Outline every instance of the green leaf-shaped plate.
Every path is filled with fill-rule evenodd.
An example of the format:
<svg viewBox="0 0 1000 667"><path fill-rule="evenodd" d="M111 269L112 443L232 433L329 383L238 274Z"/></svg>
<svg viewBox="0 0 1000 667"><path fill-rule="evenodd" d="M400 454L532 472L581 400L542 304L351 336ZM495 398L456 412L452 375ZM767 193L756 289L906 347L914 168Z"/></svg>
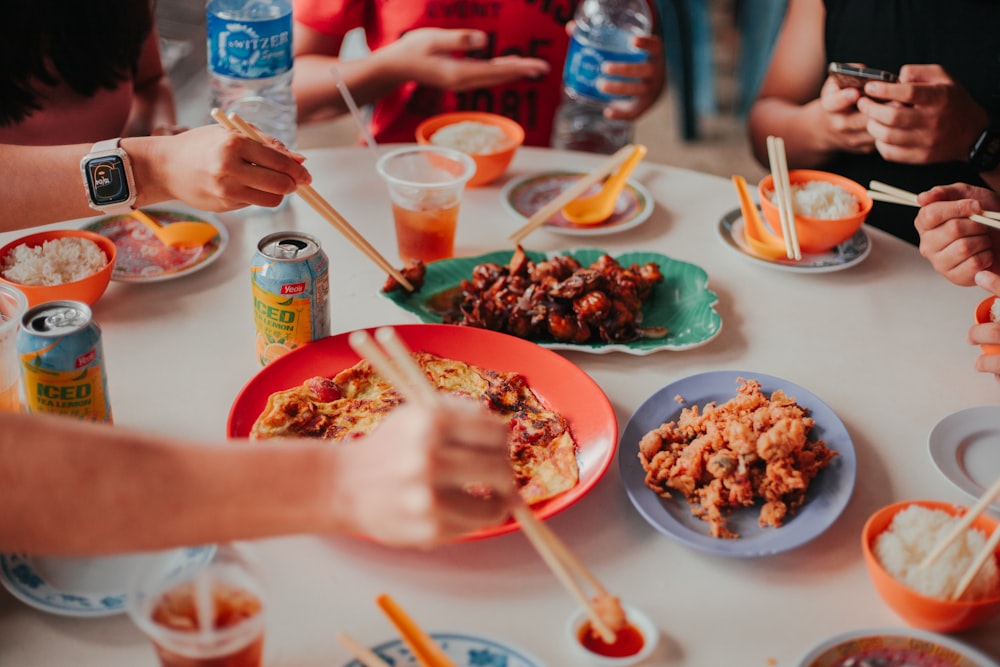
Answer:
<svg viewBox="0 0 1000 667"><path fill-rule="evenodd" d="M655 286L643 309L643 327L666 327L668 334L659 338L645 338L627 343L592 343L578 344L546 340L534 341L551 349L564 349L595 353L622 352L635 355L644 355L663 350L685 350L704 345L720 333L722 324L721 317L713 307L718 301L717 295L707 288L708 275L701 267L656 253L646 252L629 252L614 257L623 266L653 262L659 265L664 281ZM432 306L435 295L458 287L463 279L469 279L475 266L484 263L508 264L513 250L504 250L473 257L462 257L432 262L427 265L424 286L416 294L407 294L400 290L381 294L426 323L442 323L442 318ZM532 261L539 262L555 254L570 255L587 267L606 252L592 247L548 255L534 251L525 251Z"/></svg>

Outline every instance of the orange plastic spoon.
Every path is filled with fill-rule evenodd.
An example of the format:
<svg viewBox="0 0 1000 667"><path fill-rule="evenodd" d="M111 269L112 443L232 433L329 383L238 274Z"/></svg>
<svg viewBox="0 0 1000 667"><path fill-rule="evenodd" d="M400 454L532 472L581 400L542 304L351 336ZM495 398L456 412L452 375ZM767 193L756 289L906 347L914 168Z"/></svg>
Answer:
<svg viewBox="0 0 1000 667"><path fill-rule="evenodd" d="M180 221L167 225L163 225L140 209L136 209L131 212L132 217L138 220L148 227L160 241L166 245L174 247L201 247L217 236L219 232L214 226L206 222L190 221Z"/></svg>
<svg viewBox="0 0 1000 667"><path fill-rule="evenodd" d="M744 224L743 228L745 240L752 251L756 254L766 259L775 259L786 256L786 250L783 240L767 231L760 216L756 205L750 197L746 181L744 177L735 174L732 178L738 192Z"/></svg>

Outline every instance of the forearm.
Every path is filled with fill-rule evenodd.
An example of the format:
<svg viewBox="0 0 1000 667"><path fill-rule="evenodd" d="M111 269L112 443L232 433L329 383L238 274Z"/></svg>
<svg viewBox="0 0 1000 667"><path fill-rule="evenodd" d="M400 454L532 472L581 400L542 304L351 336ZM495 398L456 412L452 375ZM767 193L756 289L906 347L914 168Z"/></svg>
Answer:
<svg viewBox="0 0 1000 667"><path fill-rule="evenodd" d="M327 55L313 54L296 56L293 86L300 120L307 122L341 115L349 111L337 85L337 74L342 79L359 107L375 102L389 93L406 80L399 68L394 66L390 58L378 51L360 59L342 60Z"/></svg>
<svg viewBox="0 0 1000 667"><path fill-rule="evenodd" d="M4 497L4 509L0 516L0 549L36 553L79 555L142 550L333 529L326 519L333 454L330 448L300 443L231 443L195 444L67 419L22 415L0 417L0 488Z"/></svg>

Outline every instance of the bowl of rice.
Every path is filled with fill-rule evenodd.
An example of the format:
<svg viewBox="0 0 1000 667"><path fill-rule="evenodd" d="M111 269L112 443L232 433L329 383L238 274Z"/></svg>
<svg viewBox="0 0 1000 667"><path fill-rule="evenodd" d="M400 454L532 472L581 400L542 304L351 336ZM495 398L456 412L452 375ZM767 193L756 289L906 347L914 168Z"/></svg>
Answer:
<svg viewBox="0 0 1000 667"><path fill-rule="evenodd" d="M467 112L453 112L436 115L422 122L416 129L416 139L418 144L432 144L459 150L470 155L476 164L476 172L467 183L467 187L476 187L492 183L506 171L516 152L524 140L524 130L516 121L498 114L471 111Z"/></svg>
<svg viewBox="0 0 1000 667"><path fill-rule="evenodd" d="M968 508L944 502L921 500L895 503L880 509L869 518L862 531L862 548L869 575L876 589L886 603L909 625L929 631L947 633L959 632L984 623L1000 613L1000 568L997 551L986 561L958 601L949 598L998 523L996 519L984 513L929 566L921 567L924 557L946 536Z"/></svg>
<svg viewBox="0 0 1000 667"><path fill-rule="evenodd" d="M975 312L975 323L980 324L995 322L1000 322L1000 298L991 295L983 299L977 306ZM980 346L983 354L1000 354L1000 345L984 344Z"/></svg>
<svg viewBox="0 0 1000 667"><path fill-rule="evenodd" d="M25 294L31 307L51 300L77 300L92 306L107 289L113 270L117 249L110 239L94 232L76 229L44 231L22 237L0 248L0 282L14 286Z"/></svg>
<svg viewBox="0 0 1000 667"><path fill-rule="evenodd" d="M789 171L789 175L797 235L802 252L811 254L826 252L851 238L860 228L872 209L873 202L862 185L850 179L824 171L800 169ZM777 207L773 200L774 191L773 176L767 175L758 185L760 205L764 217L777 236L783 236Z"/></svg>

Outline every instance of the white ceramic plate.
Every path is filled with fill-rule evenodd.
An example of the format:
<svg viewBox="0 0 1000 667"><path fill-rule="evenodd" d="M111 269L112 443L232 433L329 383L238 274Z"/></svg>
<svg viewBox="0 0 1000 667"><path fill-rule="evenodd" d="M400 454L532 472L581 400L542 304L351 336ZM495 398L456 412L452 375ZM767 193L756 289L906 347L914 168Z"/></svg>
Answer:
<svg viewBox="0 0 1000 667"><path fill-rule="evenodd" d="M566 220L560 212L556 214L544 225L547 230L558 233L577 236L598 236L625 231L641 224L649 218L654 207L654 200L648 190L639 182L629 179L616 201L615 210L607 220L599 224L589 225L577 225ZM516 217L520 225L587 172L566 170L534 173L509 181L501 191L501 200L506 210ZM587 196L598 192L602 184L597 183L580 196Z"/></svg>
<svg viewBox="0 0 1000 667"><path fill-rule="evenodd" d="M165 225L175 222L189 220L207 222L217 228L218 235L203 246L195 248L171 248L161 243L145 225L128 215L111 216L97 219L86 224L83 228L106 236L114 242L118 250L112 280L127 282L158 282L178 278L203 269L218 259L228 242L228 232L224 225L207 217L203 214L185 210L152 208L144 210Z"/></svg>
<svg viewBox="0 0 1000 667"><path fill-rule="evenodd" d="M545 667L543 662L520 649L494 639L455 633L445 633L431 632L430 635L440 646L457 667ZM406 643L396 638L373 647L373 651L394 667L420 664ZM360 661L353 660L342 667L364 667Z"/></svg>
<svg viewBox="0 0 1000 667"><path fill-rule="evenodd" d="M77 617L101 617L119 614L125 612L126 592L122 590L108 590L101 594L65 593L46 582L35 568L31 556L20 554L0 554L0 582L14 597L39 610L57 615ZM199 568L210 560L215 551L214 545L178 549L164 555L166 567L180 569Z"/></svg>
<svg viewBox="0 0 1000 667"><path fill-rule="evenodd" d="M945 417L932 428L929 437L929 450L932 461L947 479L973 499L978 499L1000 476L1000 406L982 406L962 410ZM1000 511L1000 499L991 505L992 510Z"/></svg>
<svg viewBox="0 0 1000 667"><path fill-rule="evenodd" d="M828 252L819 254L803 254L802 260L797 261L781 258L773 260L760 257L751 250L744 239L742 214L740 209L734 209L721 218L717 227L717 234L725 246L751 262L779 270L802 273L821 273L838 271L850 268L862 262L871 252L871 241L863 227L849 240Z"/></svg>
<svg viewBox="0 0 1000 667"><path fill-rule="evenodd" d="M912 628L871 628L850 631L833 636L810 649L797 663L797 667L922 667L998 667L997 663L988 656L950 637Z"/></svg>

